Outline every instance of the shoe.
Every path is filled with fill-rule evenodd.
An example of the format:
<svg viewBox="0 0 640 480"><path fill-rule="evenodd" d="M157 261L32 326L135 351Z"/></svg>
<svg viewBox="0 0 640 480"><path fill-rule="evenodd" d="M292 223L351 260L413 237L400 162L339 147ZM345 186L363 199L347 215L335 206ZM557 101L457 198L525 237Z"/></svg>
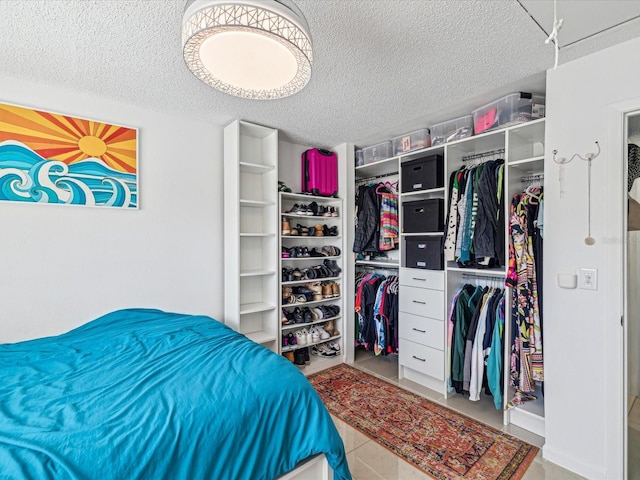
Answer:
<svg viewBox="0 0 640 480"><path fill-rule="evenodd" d="M321 283L319 282L315 282L307 284L307 286L313 293L313 301L319 301L323 299L322 288Z"/></svg>
<svg viewBox="0 0 640 480"><path fill-rule="evenodd" d="M307 342L310 343L316 343L320 341L320 333L317 328L318 327L314 327L310 329L309 333L311 336L311 342Z"/></svg>
<svg viewBox="0 0 640 480"><path fill-rule="evenodd" d="M331 341L326 344L330 349L336 352L338 352L340 351L340 347L339 343L335 341Z"/></svg>
<svg viewBox="0 0 640 480"><path fill-rule="evenodd" d="M320 237L324 236L323 226L319 224L316 224L314 228L314 234L316 237Z"/></svg>
<svg viewBox="0 0 640 480"><path fill-rule="evenodd" d="M290 351L283 353L283 356L292 362L296 361L295 360L294 353L294 351Z"/></svg>
<svg viewBox="0 0 640 480"><path fill-rule="evenodd" d="M282 247L281 253L281 257L284 258L290 258L291 256L288 250L284 247Z"/></svg>
<svg viewBox="0 0 640 480"><path fill-rule="evenodd" d="M281 224L282 231L282 235L290 235L291 233L291 229L289 221L285 218L283 216Z"/></svg>
<svg viewBox="0 0 640 480"><path fill-rule="evenodd" d="M306 329L304 329L296 332L295 334L297 345L306 345L310 342L307 342L307 333L308 333Z"/></svg>
<svg viewBox="0 0 640 480"><path fill-rule="evenodd" d="M320 325L316 325L315 328L317 331L319 335L319 339L321 340L325 340L330 338L332 336Z"/></svg>
<svg viewBox="0 0 640 480"><path fill-rule="evenodd" d="M305 356L303 350L305 349L298 349L293 352L294 354L294 364L300 368L302 369L305 368Z"/></svg>
<svg viewBox="0 0 640 480"><path fill-rule="evenodd" d="M330 298L333 297L333 293L332 288L329 282L322 284L322 295L324 299Z"/></svg>
<svg viewBox="0 0 640 480"><path fill-rule="evenodd" d="M283 334L282 337L282 347L288 347L288 339L287 335Z"/></svg>
<svg viewBox="0 0 640 480"><path fill-rule="evenodd" d="M329 334L330 338L332 336L334 336L334 329L335 329L333 320L331 320L324 324L323 329L325 331Z"/></svg>
<svg viewBox="0 0 640 480"><path fill-rule="evenodd" d="M301 225L299 224L298 223L296 228L301 236L309 236L309 228Z"/></svg>
<svg viewBox="0 0 640 480"><path fill-rule="evenodd" d="M306 365L309 365L310 363L309 347L305 347L307 348L300 349L303 351L304 355L304 360Z"/></svg>
<svg viewBox="0 0 640 480"><path fill-rule="evenodd" d="M337 207L329 207L330 216L333 217L339 217Z"/></svg>
<svg viewBox="0 0 640 480"><path fill-rule="evenodd" d="M294 323L298 324L303 323L304 323L304 317L300 308L296 307L293 312Z"/></svg>
<svg viewBox="0 0 640 480"><path fill-rule="evenodd" d="M285 183L281 181L278 181L278 191L281 192L285 192L290 193L293 191L288 187L287 187Z"/></svg>
<svg viewBox="0 0 640 480"><path fill-rule="evenodd" d="M287 336L288 346L291 347L297 345L297 339L295 335L291 332L287 334Z"/></svg>
<svg viewBox="0 0 640 480"><path fill-rule="evenodd" d="M311 323L313 320L313 316L310 308L308 307L306 307L302 310L303 314L303 319L305 323Z"/></svg>
<svg viewBox="0 0 640 480"><path fill-rule="evenodd" d="M334 282L332 282L332 285L331 285L333 297L339 297L340 295L340 288L338 283Z"/></svg>
<svg viewBox="0 0 640 480"><path fill-rule="evenodd" d="M337 260L333 260L325 259L322 263L331 271L332 275L337 277L341 273L341 269L338 265L336 261Z"/></svg>
<svg viewBox="0 0 640 480"><path fill-rule="evenodd" d="M314 201L309 204L308 209L310 213L309 214L314 216L318 216L318 204Z"/></svg>
<svg viewBox="0 0 640 480"><path fill-rule="evenodd" d="M324 318L323 315L323 313L321 309L317 307L311 309L312 316L314 321L321 320Z"/></svg>
<svg viewBox="0 0 640 480"><path fill-rule="evenodd" d="M328 228L329 232L328 236L338 236L338 228L337 226L333 226Z"/></svg>

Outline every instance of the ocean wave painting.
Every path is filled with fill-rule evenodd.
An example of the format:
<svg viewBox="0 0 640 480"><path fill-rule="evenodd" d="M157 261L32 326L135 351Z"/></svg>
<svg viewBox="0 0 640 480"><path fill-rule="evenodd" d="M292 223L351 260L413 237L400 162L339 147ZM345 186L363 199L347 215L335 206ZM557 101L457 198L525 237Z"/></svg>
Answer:
<svg viewBox="0 0 640 480"><path fill-rule="evenodd" d="M99 206L122 208L138 208L137 144L137 129L130 128L0 103L0 201Z"/></svg>
<svg viewBox="0 0 640 480"><path fill-rule="evenodd" d="M130 208L137 208L137 179L135 174L120 172L109 167L97 158L88 158L69 165L61 161L45 159L28 147L17 142L7 141L0 143L0 200L41 203L49 203Z"/></svg>

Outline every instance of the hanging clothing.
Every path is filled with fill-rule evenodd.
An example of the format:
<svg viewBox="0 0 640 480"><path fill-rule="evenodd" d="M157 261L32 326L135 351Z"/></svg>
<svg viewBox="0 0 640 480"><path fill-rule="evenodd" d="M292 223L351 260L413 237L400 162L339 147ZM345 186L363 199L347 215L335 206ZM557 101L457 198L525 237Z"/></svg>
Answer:
<svg viewBox="0 0 640 480"><path fill-rule="evenodd" d="M386 277L376 272L359 276L356 280L355 308L356 316L356 331L355 344L363 346L377 355L385 355L391 353L397 353L398 339L398 276L392 276Z"/></svg>
<svg viewBox="0 0 640 480"><path fill-rule="evenodd" d="M377 251L379 244L380 197L375 192L375 186L361 185L358 189L356 201L356 223L353 252L358 253L369 251Z"/></svg>
<svg viewBox="0 0 640 480"><path fill-rule="evenodd" d="M511 403L515 405L536 397L527 394L535 391L535 381L542 382L544 378L542 343L542 333L538 300L538 283L534 249L534 220L537 216L538 199L537 192L518 194L513 197L510 208L509 229L509 269L507 273L506 285L512 287L512 340L510 366L510 384L516 388L516 394Z"/></svg>
<svg viewBox="0 0 640 480"><path fill-rule="evenodd" d="M385 251L394 249L398 247L399 236L398 215L398 195L390 192L381 192L380 222L379 245L379 251Z"/></svg>

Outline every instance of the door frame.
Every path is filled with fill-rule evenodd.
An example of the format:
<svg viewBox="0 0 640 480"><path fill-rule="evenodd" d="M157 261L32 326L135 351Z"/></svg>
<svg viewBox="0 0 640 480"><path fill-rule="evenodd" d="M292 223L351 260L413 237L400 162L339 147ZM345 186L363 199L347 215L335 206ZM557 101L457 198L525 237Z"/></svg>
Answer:
<svg viewBox="0 0 640 480"><path fill-rule="evenodd" d="M606 423L606 450L607 474L614 478L626 478L627 468L627 385L626 347L627 327L626 322L621 319L626 318L627 222L626 153L624 142L627 137L627 114L640 111L640 98L637 98L609 105L607 116L607 159L609 166L607 170L607 212L617 212L607 216L606 260L607 264L605 281L607 310L611 312L605 340L606 364L606 373L605 386L607 394Z"/></svg>

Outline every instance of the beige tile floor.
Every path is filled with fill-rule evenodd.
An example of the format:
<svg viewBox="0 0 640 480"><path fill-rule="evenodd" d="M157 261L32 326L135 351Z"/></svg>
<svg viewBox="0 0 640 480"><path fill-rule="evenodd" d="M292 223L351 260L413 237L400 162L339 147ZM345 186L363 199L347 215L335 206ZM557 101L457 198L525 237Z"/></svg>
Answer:
<svg viewBox="0 0 640 480"><path fill-rule="evenodd" d="M348 461L354 480L427 480L431 478L347 424L334 417L335 422L344 442ZM393 356L385 357L373 357L366 352L357 352L355 366L374 375L379 376L433 400L472 416L481 421L518 437L539 447L544 443L544 439L525 430L515 427L502 425L502 415L485 402L470 402L458 394L446 400L439 394L414 383L398 379L397 357ZM539 454L525 474L522 480L578 480L582 477L545 460ZM638 405L638 420L640 423L640 405Z"/></svg>

